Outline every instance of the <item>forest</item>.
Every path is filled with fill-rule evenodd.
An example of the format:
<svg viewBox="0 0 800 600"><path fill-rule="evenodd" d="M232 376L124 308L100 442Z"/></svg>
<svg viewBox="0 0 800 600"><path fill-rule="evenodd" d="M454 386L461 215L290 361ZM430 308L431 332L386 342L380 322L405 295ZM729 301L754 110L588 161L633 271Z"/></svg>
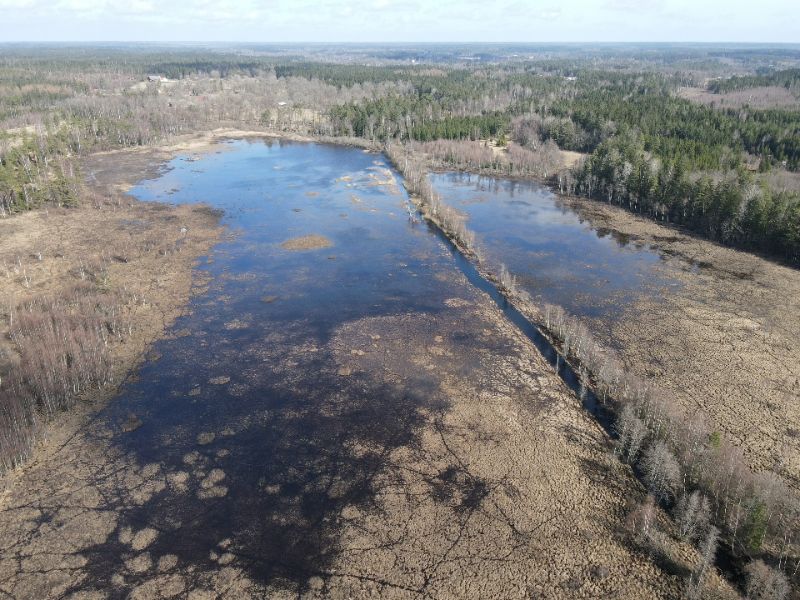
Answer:
<svg viewBox="0 0 800 600"><path fill-rule="evenodd" d="M248 122L323 135L358 137L379 145L391 142L493 141L520 154L539 151L550 141L561 150L583 153L587 158L568 169L522 169L530 175L570 182L568 191L611 203L660 221L677 224L718 242L769 254L794 263L800 260L800 233L797 183L780 188L770 184L770 173L786 173L791 182L800 168L800 107L721 108L695 103L675 93L683 86L704 86L712 93L775 85L797 94L798 68L770 69L774 56L765 52L760 65L751 54L742 63L753 73L720 78L711 53L668 52L653 65L610 50L602 60L544 57L539 60L495 59L491 65L482 60L424 65L403 58L375 60L375 64L310 61L303 57L238 56L227 53L113 49L106 53L49 50L30 53L15 48L0 60L0 119L5 131L0 140L0 211L7 212L51 202L67 205L74 201L73 168L68 157L98 149L143 145L170 135L225 122ZM148 73L166 78L167 84L144 84ZM783 63L798 59L788 50Z"/></svg>
<svg viewBox="0 0 800 600"><path fill-rule="evenodd" d="M0 218L41 207L74 207L82 201L80 159L98 151L157 146L187 134L227 128L297 134L385 151L420 204L416 207L469 257L480 260L474 237L463 217L439 199L426 176L430 168L452 168L543 181L562 194L584 196L731 247L760 253L797 267L800 259L800 50L777 50L670 48L632 52L630 48L527 48L350 48L303 53L293 48L186 49L165 47L29 48L12 46L0 55ZM688 419L643 380L630 375L597 344L584 325L558 307L546 305L537 323L614 411L614 454L633 468L652 496L631 515L626 526L655 553L658 549L653 503L669 508L683 539L705 556L697 569L707 569L717 553L718 537L748 562L749 580L787 583L777 570L794 578L800 571L796 552L798 508L782 479L750 470L739 449L700 419ZM126 327L115 315L94 314L101 302L92 296L49 305L30 305L12 333L14 343L27 351L26 361L52 378L25 377L26 405L4 423L30 421L40 412L50 416L69 406L79 391L105 385L112 378L103 354L107 335L121 337ZM679 95L686 87L715 95L764 87L784 89L797 100L791 105L726 107L695 102ZM92 316L88 326L67 333L54 326L73 310ZM520 290L503 264L495 279L506 297L516 301ZM26 457L31 445L26 439L12 450ZM704 570L689 574L698 591ZM13 455L4 462L14 466L22 456Z"/></svg>
<svg viewBox="0 0 800 600"><path fill-rule="evenodd" d="M796 91L800 85L800 69L787 69L775 71L765 70L754 75L741 75L735 76L725 79L717 79L710 82L708 86L709 90L715 93L721 93L763 86L779 86Z"/></svg>

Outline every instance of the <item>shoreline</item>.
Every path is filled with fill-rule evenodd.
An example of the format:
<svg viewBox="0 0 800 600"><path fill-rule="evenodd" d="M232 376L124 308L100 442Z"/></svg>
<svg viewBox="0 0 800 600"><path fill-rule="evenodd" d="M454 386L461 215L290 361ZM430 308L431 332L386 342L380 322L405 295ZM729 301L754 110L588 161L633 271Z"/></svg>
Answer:
<svg viewBox="0 0 800 600"><path fill-rule="evenodd" d="M647 246L659 253L665 263L657 268L671 270L684 289L661 300L645 299L624 307L621 322L614 324L606 320L586 318L585 322L605 346L615 348L627 370L647 380L663 380L668 391L684 398L683 405L689 410L706 412L738 446L744 448L748 464L757 471L770 470L777 464L783 465L781 475L796 488L800 485L800 444L792 434L772 434L773 452L788 444L792 449L791 454L771 455L751 446L765 441L748 437L742 428L750 421L763 421L767 416L778 428L782 422L787 431L800 431L800 413L771 417L776 407L771 399L800 394L800 368L791 369L791 364L800 365L800 345L791 341L800 339L800 329L780 319L769 292L785 299L777 306L795 305L800 311L800 273L796 267L779 259L721 244L698 235L678 225L657 222L617 206L593 199L561 194L548 183L525 177L513 180L532 182L547 187L561 202L590 223L593 229L602 230L629 240L629 244ZM675 322L672 328L655 323L659 340L670 341L674 330L685 331L683 338L700 347L704 337L691 330L699 323L708 329L710 344L736 344L738 355L723 363L705 368L683 364L677 348L666 350L657 358L658 370L649 365L648 340L640 340L641 321L651 322L648 315ZM708 390L715 402L707 404L682 388L682 377L690 376L695 385L704 386L703 375L716 374L714 391ZM529 299L517 297L515 304L530 319L542 327L542 309ZM476 262L482 275L500 285L498 274L486 269L476 252L456 239L459 249ZM744 378L737 387L723 378L733 363L738 363L738 372L751 374L751 384ZM765 338L777 336L781 337L775 345L788 351L782 358L772 356ZM749 405L769 403L763 410L732 421L724 412L741 417ZM765 371L771 371L768 391L755 392L756 384ZM742 396L742 387L750 399L732 405L723 401L725 396ZM743 335L753 343L758 342L760 351L736 343ZM500 180L508 177L463 170L456 171ZM713 358L721 353L708 348L701 353ZM763 364L760 355L771 356L772 367ZM671 378L670 363L680 377ZM433 172L447 172L437 164ZM445 228L445 234L452 239L454 235Z"/></svg>
<svg viewBox="0 0 800 600"><path fill-rule="evenodd" d="M0 488L8 488L17 474L58 447L59 440L76 432L116 395L121 386L137 371L155 341L163 337L171 324L187 310L191 297L206 285L193 267L220 240L224 230L219 213L201 205L183 206L142 202L99 182L83 183L80 206L67 209L46 207L0 220L0 248L6 256L17 256L15 264L5 263L5 277L0 279L0 289L10 302L0 310L0 373L11 375L23 365L37 369L19 355L27 350L8 338L14 323L13 312L67 310L78 299L85 297L104 311L111 311L122 330L111 335L101 352L108 367L107 381L87 385L65 400L66 404L53 415L37 415L31 429L18 431L30 446L19 458L3 455L12 463L0 476ZM6 377L3 382L12 397L20 397L25 380ZM79 312L75 318L96 318Z"/></svg>
<svg viewBox="0 0 800 600"><path fill-rule="evenodd" d="M142 170L164 168L164 162L181 153L209 151L224 139L261 138L285 139L289 141L351 145L346 142L301 136L286 136L273 132L256 131L244 132L226 129L196 135L170 146L98 153L88 156L83 162L93 169L94 180L90 187L117 193L141 179ZM454 231L428 210L418 195L410 193L410 198L427 222L454 244L456 251L475 267L481 277L494 286L516 310L533 324L557 352L570 358L569 350L565 350L559 340L544 323L543 310L531 302L527 301L505 285L502 277L493 272L470 246ZM183 312L191 293L190 291L181 304L173 305L174 314L170 319L165 312L161 328L144 345L134 361L118 367L122 376L118 383L98 393L94 401L79 403L80 409L69 415L70 427L60 427L45 445L50 447L50 452L37 452L31 463L44 459L58 448L61 440L68 439L83 424L91 422L98 409L113 397L121 384L135 373L150 344L161 337L171 321ZM585 373L582 362L574 362L567 357L567 362L579 378L583 375L590 387L601 396L593 373ZM151 205L158 210L177 210L181 207L134 201L128 201L129 208ZM596 201L558 196L564 200L585 202L594 205ZM194 270L189 268L190 284L194 288ZM626 212L632 221L638 218ZM593 415L591 422L600 426ZM192 256L192 263L201 255ZM117 160L125 155L128 160ZM118 205L121 197L115 196ZM210 248L215 242L211 242L206 249ZM651 223L655 229L659 224ZM404 184L409 179L404 176Z"/></svg>
<svg viewBox="0 0 800 600"><path fill-rule="evenodd" d="M625 468L609 456L607 440L530 342L503 315L485 293L471 284L447 261L448 269L429 273L450 287L439 310L380 315L359 315L342 323L312 351L305 342L255 339L253 348L264 359L279 363L289 357L287 385L293 381L296 364L314 366L315 382L321 373L340 382L342 394L323 394L308 406L308 393L299 393L290 408L315 418L324 413L345 428L366 433L349 445L323 434L322 453L312 455L311 479L326 462L328 448L359 466L364 452L379 452L380 462L370 464L369 502L349 502L347 493L335 492L343 508L330 513L334 529L325 530L335 543L332 567L297 576L301 580L321 578L329 588L354 596L366 595L362 577L378 577L413 589L417 580L453 554L450 540L466 532L457 551L471 574L472 588L503 597L523 585L542 593L572 587L577 580L589 596L613 593L621 597L678 597L680 582L620 532L630 504L644 493ZM139 457L119 441L146 432L126 433L125 423L97 419L71 437L64 427L51 453L38 455L3 501L5 539L11 540L9 590L40 590L39 597L54 597L64 589L150 589L167 576L185 588L214 587L234 568L242 575L237 595L260 597L274 590L273 582L254 581L248 568L248 536L217 528L213 520L173 524L172 515L246 512L254 501L235 492L242 483L256 491L261 514L280 516L279 530L307 527L291 507L302 506L310 491L276 485L285 479L282 460L263 488L256 472L235 468L250 457L253 434L269 432L275 420L251 422L251 411L244 405L231 421L213 423L202 416L184 421L189 432L173 446L180 451ZM301 456L308 442L284 434L276 429L278 456ZM466 579L460 572L445 571L432 593L445 598ZM18 556L31 554L56 539L60 544L30 568L14 569ZM387 451L373 450L373 430L397 426ZM673 544L676 564L685 570L694 562L694 551L683 542ZM361 387L372 380L382 394L399 394L381 402ZM189 405L195 394L181 380L173 390ZM275 531L269 518L256 521L269 545ZM507 552L512 571L497 571L494 555ZM87 561L60 575L55 570L73 556ZM204 558L221 545L227 554L219 565ZM98 164L99 183L114 181L113 170ZM149 396L151 403L169 403L172 394ZM114 169L129 169L132 163L113 157ZM59 516L42 525L37 510ZM343 477L336 489L348 490L353 477ZM331 466L336 477L343 463L337 457ZM402 417L406 401L414 428ZM148 427L148 410L135 408ZM366 554L361 551L365 544L382 550ZM317 355L329 355L319 371ZM711 586L727 589L715 576ZM393 357L389 371L385 367L385 356ZM219 403L220 415L232 408ZM138 156L141 165L152 157Z"/></svg>
<svg viewBox="0 0 800 600"><path fill-rule="evenodd" d="M611 440L615 439L614 433L619 431L624 406L637 406L643 420L663 418L665 414L677 424L683 418L667 407L658 388L651 390L651 378L630 366L626 361L620 362L612 344L617 340L609 336L597 340L582 322L591 320L567 314L560 306L542 305L532 300L527 292L518 288L513 274L509 274L503 264L497 272L485 261L466 220L452 226L447 217L454 209L439 198L438 193L429 185L414 183L427 180L424 156L406 175L400 162L403 156L392 153L389 158L404 178L409 195L424 221L442 235L487 284L492 286L505 301L497 306L520 316L521 323L509 316L526 336L535 341L525 329L532 328L569 367L564 376L573 374L580 384L580 392L574 389L575 395L580 397L584 409ZM732 582L737 582L749 553L739 554L726 551L720 553L718 566ZM678 256L680 260L686 260L687 253L667 252L657 242L679 243L687 240L703 246L694 238L659 239L653 232L659 225L655 223L638 224L651 236L650 245L664 255ZM759 485L760 472L753 470L752 460L747 464L738 463L744 470L745 485ZM714 485L712 476L710 482L699 478L686 492L699 489L710 495ZM712 249L700 247L697 251L723 255L727 251L739 254L738 250L718 247L712 244ZM597 403L597 409L587 407L583 400L584 385ZM771 545L763 548L762 555L776 557L779 549ZM632 474L644 484L642 469L631 463ZM727 429L723 429L727 437L743 442ZM641 219L630 214L627 222L637 223ZM693 431L695 424L684 425L686 432ZM676 442L685 432L673 433ZM784 508L779 504L769 509L779 511ZM607 215L606 223L610 225L614 215ZM737 540L735 531L730 541L734 545ZM569 198L575 211L574 202L579 199ZM752 261L762 260L757 257L748 257ZM757 494L754 502L762 502ZM404 165L408 171L409 165L407 160ZM719 521L724 531L724 523Z"/></svg>
<svg viewBox="0 0 800 600"><path fill-rule="evenodd" d="M67 209L44 207L11 215L0 220L0 232L4 232L9 255L33 255L27 249L30 223L44 220L56 214L75 226L87 213L97 224L95 231L102 231L126 216L132 221L139 221L142 211L151 227L156 221L179 219L201 232L199 239L177 239L176 231L170 232L183 246L178 252L170 254L172 285L170 290L160 290L153 315L137 317L136 326L140 331L124 343L113 347L114 374L111 384L75 395L70 407L37 427L36 440L26 457L16 466L0 471L0 490L8 490L16 476L41 459L56 451L63 440L67 440L93 419L119 391L126 380L135 375L153 344L164 337L168 328L187 308L190 300L207 282L198 281L194 266L223 237L224 227L220 223L220 214L202 205L192 206L140 201L129 195L129 190L138 182L157 176L169 161L182 154L212 152L225 140L250 139L272 139L303 143L325 143L359 147L378 152L380 148L354 140L311 136L265 129L241 129L225 127L178 136L166 144L98 151L79 158L79 168L83 174L80 205ZM51 281L36 279L32 285L39 291L35 294L11 292L9 298L57 297L74 283L62 272ZM13 367L17 359L13 344L0 340L0 376ZM146 270L138 274L142 284L148 276ZM104 240L97 247L108 246L113 240ZM58 251L70 255L68 247ZM1 320L0 334L6 334ZM6 284L10 278L6 267ZM5 314L6 327L10 317ZM84 254L92 249L80 249Z"/></svg>
<svg viewBox="0 0 800 600"><path fill-rule="evenodd" d="M745 270L720 266L706 259L709 252L715 254L716 261L729 262L738 258L745 261L763 260L770 264L775 262L750 253L718 244L682 231L680 227L653 222L619 207L609 206L599 201L560 194L545 182L528 177L515 177L516 181L525 181L545 186L563 202L575 210L584 214L593 223L602 222L604 227L631 237L631 243L647 244L669 259L675 258L697 266L700 270L710 269L735 278L746 278L750 273ZM254 138L283 139L291 142L320 143L349 146L357 145L371 151L381 152L382 150L368 143L354 145L353 140L287 133L266 129L249 129L219 128L211 131L188 134L181 139L162 146L115 150L93 153L82 160L80 165L94 169L111 157L125 157L126 167L111 167L110 172L93 173L95 179L90 186L99 187L111 193L124 193L137 181L157 173L167 161L182 153L212 151L222 140ZM456 243L461 253L475 262L482 276L500 286L497 274L487 270L473 249L468 247L436 217L432 217L434 224ZM542 322L541 311L527 303L522 311L541 328ZM506 176L463 170L458 171L484 177L508 179ZM446 168L438 166L432 171L445 172ZM663 235L663 228L678 235ZM778 263L779 268L793 269Z"/></svg>
<svg viewBox="0 0 800 600"><path fill-rule="evenodd" d="M553 180L554 176L543 179L535 176L507 174L500 172L485 172L481 170L473 170L437 163L429 171L438 174L455 173L470 174L475 176L521 183L532 183L544 187L556 196L559 200L590 214L596 219L602 219L609 222L614 221L638 221L640 227L647 229L649 224L654 229L662 228L675 235L672 236L659 236L654 234L654 247L669 254L669 248L665 251L657 244L667 240L657 238L680 236L701 244L708 244L718 249L729 251L756 258L783 267L800 272L800 265L776 254L770 254L747 248L730 245L709 238L680 224L666 221L659 221L630 210L619 204L609 203L600 199L566 193L559 190L557 182ZM688 261L695 260L687 254L684 258ZM610 229L616 230L611 224Z"/></svg>

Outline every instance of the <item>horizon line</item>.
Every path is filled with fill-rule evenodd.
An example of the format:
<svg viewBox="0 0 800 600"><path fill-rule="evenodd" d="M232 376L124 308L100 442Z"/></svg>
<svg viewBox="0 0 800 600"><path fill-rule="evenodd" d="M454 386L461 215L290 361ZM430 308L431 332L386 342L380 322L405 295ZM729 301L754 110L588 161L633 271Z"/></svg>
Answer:
<svg viewBox="0 0 800 600"><path fill-rule="evenodd" d="M93 39L89 40L50 39L46 40L0 40L0 45L25 44L191 44L212 44L247 45L251 44L272 45L372 45L380 46L395 45L451 45L455 44L476 45L480 44L501 46L532 45L658 45L662 44L677 45L751 45L774 46L800 46L800 41L743 41L721 40L705 41L695 40L689 41L667 40L645 41L600 40L520 41L459 40L443 41L341 41L327 40L319 41L297 40L274 41L256 40L183 40L179 39L167 40L117 39Z"/></svg>

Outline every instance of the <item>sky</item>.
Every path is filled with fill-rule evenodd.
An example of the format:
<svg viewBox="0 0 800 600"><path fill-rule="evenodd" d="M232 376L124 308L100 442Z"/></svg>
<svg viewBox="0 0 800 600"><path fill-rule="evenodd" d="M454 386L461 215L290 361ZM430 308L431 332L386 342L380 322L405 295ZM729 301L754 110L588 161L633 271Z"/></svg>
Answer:
<svg viewBox="0 0 800 600"><path fill-rule="evenodd" d="M800 1L794 0L561 0L0 0L0 42L23 41L173 41L286 42L599 42L751 42L800 43Z"/></svg>

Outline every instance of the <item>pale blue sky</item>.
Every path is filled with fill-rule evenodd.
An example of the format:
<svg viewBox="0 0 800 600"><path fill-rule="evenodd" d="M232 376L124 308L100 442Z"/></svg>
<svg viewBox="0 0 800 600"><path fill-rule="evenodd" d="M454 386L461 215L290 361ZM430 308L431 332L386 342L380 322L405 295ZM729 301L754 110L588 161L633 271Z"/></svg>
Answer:
<svg viewBox="0 0 800 600"><path fill-rule="evenodd" d="M532 42L565 41L667 41L800 42L800 1L796 0L589 0L96 0L0 0L0 41L95 41L99 40L170 41L244 41L267 42L312 41L392 42L455 41Z"/></svg>

